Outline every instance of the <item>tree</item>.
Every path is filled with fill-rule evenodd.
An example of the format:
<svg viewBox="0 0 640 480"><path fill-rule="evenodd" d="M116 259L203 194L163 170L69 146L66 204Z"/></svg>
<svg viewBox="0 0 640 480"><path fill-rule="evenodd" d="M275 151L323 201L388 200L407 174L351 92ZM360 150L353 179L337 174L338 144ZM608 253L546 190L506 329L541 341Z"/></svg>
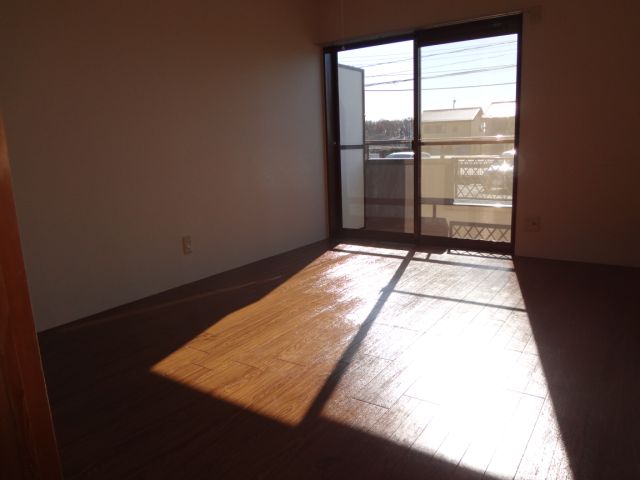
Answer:
<svg viewBox="0 0 640 480"><path fill-rule="evenodd" d="M406 119L390 120L365 121L365 141L388 140L408 140L412 138L413 134L413 118L404 118Z"/></svg>

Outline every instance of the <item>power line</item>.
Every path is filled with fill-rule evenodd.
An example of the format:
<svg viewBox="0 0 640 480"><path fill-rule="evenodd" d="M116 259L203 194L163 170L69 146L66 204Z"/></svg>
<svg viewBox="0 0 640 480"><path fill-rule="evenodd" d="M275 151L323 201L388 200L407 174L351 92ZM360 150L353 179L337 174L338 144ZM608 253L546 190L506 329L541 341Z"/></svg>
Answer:
<svg viewBox="0 0 640 480"><path fill-rule="evenodd" d="M423 65L432 65L435 67L440 67L445 65L472 62L473 61L481 61L487 58L495 58L496 56L515 55L516 51L515 48L509 47L509 49L503 52L497 52L494 48L491 54L484 56L478 52L458 53L449 55L439 54L430 55L421 57ZM394 60L372 63L361 62L358 58L351 59L349 65L364 69L381 67L386 65L397 64L402 64L413 63L413 56L407 57L403 56ZM434 62L443 62L439 64L434 64ZM456 60L455 62L451 60Z"/></svg>
<svg viewBox="0 0 640 480"><path fill-rule="evenodd" d="M502 57L506 55L516 55L517 52L513 49L509 49L511 50L493 55L489 55L480 57L475 57L471 59L462 60L455 62L451 62L446 59L440 59L447 63L445 63L438 65L433 65L433 67L438 67L461 64L472 62L480 61L484 61L490 59ZM422 64L423 69L428 65Z"/></svg>
<svg viewBox="0 0 640 480"><path fill-rule="evenodd" d="M513 64L511 65L507 65L495 67L489 67L459 71L455 73L446 73L437 75L427 76L423 76L420 78L424 80L427 79L442 78L456 76L488 72L498 70L502 70L517 67ZM409 79L396 80L392 80L373 83L365 84L365 88L366 87L389 84L405 83L408 82L413 81L413 78L407 78Z"/></svg>
<svg viewBox="0 0 640 480"><path fill-rule="evenodd" d="M479 59L488 58L492 58L496 56L502 56L516 53L516 49L509 45L501 45L503 46L491 47L492 52L488 52L485 56L475 51L460 51L457 53L450 53L442 52L435 54L427 54L420 56L423 58L431 58L431 61L444 61L447 63L463 63L470 60L463 60L460 62L450 62L450 59L459 59L472 56ZM413 59L413 54L405 53L396 53L398 54L388 56L378 59L364 59L359 56L339 56L339 63L347 63L354 66L357 64L365 66L374 66L378 64L378 60L385 64L389 63L409 61ZM437 56L442 58L432 58ZM368 62L374 61L373 64Z"/></svg>
<svg viewBox="0 0 640 480"><path fill-rule="evenodd" d="M458 71L462 70L433 70L429 67L435 68L445 66L464 64L474 62L484 61L509 55L515 55L516 51L502 53L494 55L471 59L463 60L455 62L447 62L440 65L436 65L430 66L422 65L423 71L427 71L430 73L444 73ZM413 69L405 69L407 70L395 71L391 73L369 74L365 74L367 78L404 75L413 74Z"/></svg>
<svg viewBox="0 0 640 480"><path fill-rule="evenodd" d="M517 82L507 82L503 83L482 84L472 85L457 86L447 87L442 87L422 88L421 91L445 90L471 88L487 87L494 86L515 85ZM366 92L395 92L414 91L414 89L365 89Z"/></svg>
<svg viewBox="0 0 640 480"><path fill-rule="evenodd" d="M505 42L502 42L491 44L474 46L457 49L444 52L439 52L431 54L421 55L421 58L430 58L445 55L450 55L455 53L466 52L471 50L475 50L492 47L517 43L516 41L509 41ZM405 62L413 60L413 55L407 57L399 58L394 60L381 62L370 64L366 64L354 65L361 67L372 67L382 65ZM357 58L355 59L357 64Z"/></svg>
<svg viewBox="0 0 640 480"><path fill-rule="evenodd" d="M421 57L423 61L422 65L432 65L435 67L441 67L445 65L464 63L475 61L481 61L488 58L495 58L496 56L515 55L517 50L509 46L509 50L493 55L495 48L492 54L484 56L478 52L458 53L445 56L442 54L433 54L439 58L432 58L432 56L425 56ZM409 57L403 57L392 60L374 63L370 63L360 62L358 58L351 59L349 65L359 68L367 69L380 67L393 64L404 64L413 63L413 56ZM439 64L434 64L434 62L443 62ZM426 57L430 60L425 61ZM460 60L454 62L451 60Z"/></svg>
<svg viewBox="0 0 640 480"><path fill-rule="evenodd" d="M503 41L480 45L474 45L462 47L458 47L454 46L446 50L440 49L435 53L427 55L425 56L432 56L450 54L471 50L484 48L506 46L517 42L514 40L509 40L507 41ZM365 59L378 59L382 60L388 57L403 55L413 55L409 52L406 53L398 52L367 54L358 53L360 50L373 48L377 47L365 47L361 49L356 49L339 52L339 56L346 57L353 57ZM442 45L433 46L421 47L423 48L432 49L442 47Z"/></svg>

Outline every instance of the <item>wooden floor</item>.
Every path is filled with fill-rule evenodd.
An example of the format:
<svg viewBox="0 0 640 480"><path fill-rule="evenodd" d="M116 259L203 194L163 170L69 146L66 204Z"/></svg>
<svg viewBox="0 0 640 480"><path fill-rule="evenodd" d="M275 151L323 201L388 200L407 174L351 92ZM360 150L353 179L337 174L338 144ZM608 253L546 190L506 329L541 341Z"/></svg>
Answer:
<svg viewBox="0 0 640 480"><path fill-rule="evenodd" d="M640 284L638 270L479 255L466 252L427 252L397 248L319 243L41 334L40 339L51 402L66 478L281 478L304 479L497 478L640 479Z"/></svg>

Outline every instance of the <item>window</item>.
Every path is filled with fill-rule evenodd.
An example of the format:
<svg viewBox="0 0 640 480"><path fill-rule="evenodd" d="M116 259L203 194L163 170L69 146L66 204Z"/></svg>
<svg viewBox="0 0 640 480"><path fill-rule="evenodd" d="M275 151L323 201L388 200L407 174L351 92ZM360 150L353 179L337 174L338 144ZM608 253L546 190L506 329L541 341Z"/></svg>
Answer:
<svg viewBox="0 0 640 480"><path fill-rule="evenodd" d="M357 234L366 237L430 242L464 248L480 248L510 252L513 248L512 224L516 191L519 57L521 34L521 17L517 15L436 28L385 40L329 48L325 50L326 70L331 211L333 233Z"/></svg>

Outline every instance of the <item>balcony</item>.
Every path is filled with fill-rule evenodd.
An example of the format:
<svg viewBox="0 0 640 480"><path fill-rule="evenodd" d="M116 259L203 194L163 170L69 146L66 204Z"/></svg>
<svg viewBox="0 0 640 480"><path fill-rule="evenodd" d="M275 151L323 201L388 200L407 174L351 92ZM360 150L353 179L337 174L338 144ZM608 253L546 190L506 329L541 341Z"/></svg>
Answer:
<svg viewBox="0 0 640 480"><path fill-rule="evenodd" d="M494 136L490 137L442 138L421 141L422 149L420 169L422 191L421 200L421 230L423 234L477 240L509 242L511 234L511 210L513 198L514 136ZM377 230L412 232L414 227L413 217L414 157L409 140L366 141L364 148L364 198L365 228Z"/></svg>

